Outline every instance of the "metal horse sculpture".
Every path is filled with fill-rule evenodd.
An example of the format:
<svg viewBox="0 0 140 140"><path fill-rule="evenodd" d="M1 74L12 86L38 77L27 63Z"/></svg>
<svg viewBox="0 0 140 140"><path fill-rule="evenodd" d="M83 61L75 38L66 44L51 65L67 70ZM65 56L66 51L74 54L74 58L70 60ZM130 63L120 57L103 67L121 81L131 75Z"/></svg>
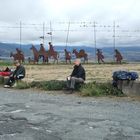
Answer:
<svg viewBox="0 0 140 140"><path fill-rule="evenodd" d="M56 60L58 64L58 60L59 56L58 52L54 50L53 45L52 46L51 42L49 42L49 50L47 52L49 58L51 58L51 56L54 60L54 64Z"/></svg>
<svg viewBox="0 0 140 140"><path fill-rule="evenodd" d="M47 63L46 62L48 63L48 54L45 49L43 45L44 44L40 44L40 49L38 53L39 53L39 58L43 57L43 63Z"/></svg>
<svg viewBox="0 0 140 140"><path fill-rule="evenodd" d="M84 64L86 60L87 64L88 62L88 54L86 53L85 52L83 49L78 52L76 49L73 49L73 53L75 54L76 58L84 58Z"/></svg>
<svg viewBox="0 0 140 140"><path fill-rule="evenodd" d="M103 55L101 50L99 49L97 49L97 54L96 52L98 63L99 65L102 61L103 64L104 62L103 58L104 60L104 55Z"/></svg>
<svg viewBox="0 0 140 140"><path fill-rule="evenodd" d="M65 49L64 48L65 56L66 65L68 60L71 65L71 52L70 52Z"/></svg>
<svg viewBox="0 0 140 140"><path fill-rule="evenodd" d="M33 64L38 63L39 59L39 55L38 51L33 44L31 48L30 48L33 52L34 58L33 63L35 63ZM29 64L30 62L30 57L29 59Z"/></svg>
<svg viewBox="0 0 140 140"><path fill-rule="evenodd" d="M24 55L20 49L16 48L17 53L13 54L11 51L10 56L11 57L15 58L14 59L14 61L17 60L22 63L23 62L25 61Z"/></svg>
<svg viewBox="0 0 140 140"><path fill-rule="evenodd" d="M118 64L121 64L121 62L123 58L120 52L116 49L115 50L116 63Z"/></svg>
<svg viewBox="0 0 140 140"><path fill-rule="evenodd" d="M48 56L44 47L43 44L40 44L40 50L38 51L33 44L31 48L30 48L33 52L34 58L33 63L38 63L40 58L43 57L43 63L48 62ZM29 58L29 62L30 64L30 60Z"/></svg>

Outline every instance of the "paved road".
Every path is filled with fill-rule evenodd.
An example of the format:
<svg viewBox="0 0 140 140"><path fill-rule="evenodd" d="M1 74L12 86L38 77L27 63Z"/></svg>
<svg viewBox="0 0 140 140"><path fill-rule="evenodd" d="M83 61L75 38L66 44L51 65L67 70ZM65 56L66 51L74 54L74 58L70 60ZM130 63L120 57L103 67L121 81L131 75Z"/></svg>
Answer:
<svg viewBox="0 0 140 140"><path fill-rule="evenodd" d="M5 89L0 86L0 140L140 140L140 102L127 99L98 98L83 98L73 95L66 95L56 91L53 95L42 91L36 90L25 90Z"/></svg>

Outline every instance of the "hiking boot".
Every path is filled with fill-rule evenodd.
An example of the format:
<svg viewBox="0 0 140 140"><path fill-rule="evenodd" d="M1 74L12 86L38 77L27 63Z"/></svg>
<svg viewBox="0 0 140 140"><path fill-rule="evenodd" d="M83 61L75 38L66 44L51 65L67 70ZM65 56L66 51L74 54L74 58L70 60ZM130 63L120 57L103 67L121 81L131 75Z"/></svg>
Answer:
<svg viewBox="0 0 140 140"><path fill-rule="evenodd" d="M72 94L74 91L74 89L69 89L69 90L68 94Z"/></svg>
<svg viewBox="0 0 140 140"><path fill-rule="evenodd" d="M10 88L10 85L4 85L4 88Z"/></svg>
<svg viewBox="0 0 140 140"><path fill-rule="evenodd" d="M67 87L66 87L62 89L65 91L69 91L71 89Z"/></svg>

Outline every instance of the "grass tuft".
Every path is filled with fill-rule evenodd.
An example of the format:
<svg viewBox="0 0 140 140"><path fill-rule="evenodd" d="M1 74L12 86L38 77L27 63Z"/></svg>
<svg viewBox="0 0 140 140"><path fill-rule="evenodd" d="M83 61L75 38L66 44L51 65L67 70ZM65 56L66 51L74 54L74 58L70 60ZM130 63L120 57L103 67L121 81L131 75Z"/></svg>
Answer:
<svg viewBox="0 0 140 140"><path fill-rule="evenodd" d="M45 81L37 82L33 81L30 85L32 87L41 88L39 89L48 90L61 90L66 86L66 82L64 81L50 80L52 81Z"/></svg>
<svg viewBox="0 0 140 140"><path fill-rule="evenodd" d="M80 88L81 95L84 96L105 96L110 95L119 96L123 96L122 90L121 92L119 89L113 87L111 83L102 83L90 82L92 83L88 83L84 85Z"/></svg>
<svg viewBox="0 0 140 140"><path fill-rule="evenodd" d="M110 95L117 96L124 96L124 94L118 89L113 87L111 83L96 83L95 81L93 82L92 82L84 84L77 85L76 88L77 91L80 91L80 95L83 96L106 96ZM66 81L52 80L50 81L33 81L33 82L29 84L25 82L22 81L17 84L16 88L19 89L34 88L38 88L44 90L62 90L65 86L66 88Z"/></svg>

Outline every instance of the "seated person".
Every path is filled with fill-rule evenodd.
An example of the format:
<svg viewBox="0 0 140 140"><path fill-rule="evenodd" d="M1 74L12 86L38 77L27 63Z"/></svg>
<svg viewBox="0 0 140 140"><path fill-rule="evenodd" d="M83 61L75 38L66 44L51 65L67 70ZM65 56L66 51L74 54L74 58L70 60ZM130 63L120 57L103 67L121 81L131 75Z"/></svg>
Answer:
<svg viewBox="0 0 140 140"><path fill-rule="evenodd" d="M85 71L81 64L81 60L80 59L76 59L74 62L74 68L70 76L68 77L67 78L67 88L72 90L72 92L75 88L75 84L78 83L83 83L85 80Z"/></svg>
<svg viewBox="0 0 140 140"><path fill-rule="evenodd" d="M14 64L16 67L15 71L12 73L7 81L4 86L5 88L10 87L14 84L16 80L19 80L24 78L25 76L25 70L24 66L21 65L19 61L15 61Z"/></svg>

